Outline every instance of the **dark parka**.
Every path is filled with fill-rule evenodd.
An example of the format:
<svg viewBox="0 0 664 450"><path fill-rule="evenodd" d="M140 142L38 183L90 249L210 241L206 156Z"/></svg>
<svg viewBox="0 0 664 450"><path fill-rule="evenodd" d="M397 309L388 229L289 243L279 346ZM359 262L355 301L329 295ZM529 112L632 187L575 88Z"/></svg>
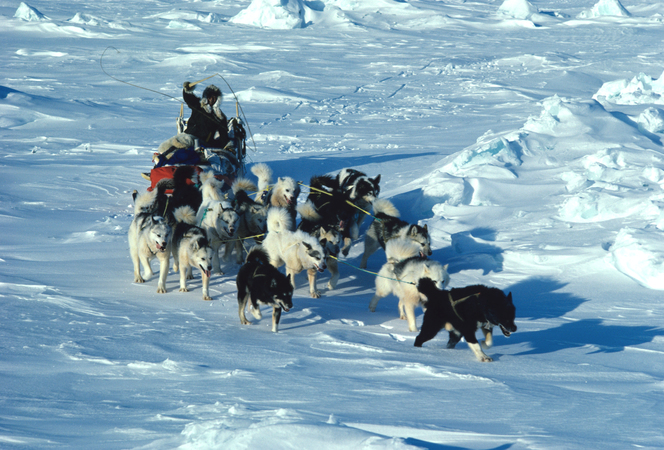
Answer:
<svg viewBox="0 0 664 450"><path fill-rule="evenodd" d="M205 94L209 91L212 85L205 89L203 98L197 97L194 93L194 87L189 87L187 82L183 90L183 99L192 111L191 115L187 122L185 133L190 134L198 138L200 146L216 148L224 148L229 141L228 132L228 120L224 113L220 110L219 106L222 98L221 92L215 87L213 87L218 98L214 105L209 105L208 100ZM215 140L215 135L218 131L219 137Z"/></svg>

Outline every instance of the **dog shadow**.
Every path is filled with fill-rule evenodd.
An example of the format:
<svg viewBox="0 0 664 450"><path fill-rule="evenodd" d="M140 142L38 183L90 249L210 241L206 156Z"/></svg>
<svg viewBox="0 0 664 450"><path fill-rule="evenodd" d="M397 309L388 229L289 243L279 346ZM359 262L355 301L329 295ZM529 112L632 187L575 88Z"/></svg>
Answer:
<svg viewBox="0 0 664 450"><path fill-rule="evenodd" d="M505 292L512 292L514 304L516 306L517 318L541 319L548 318L556 318L561 317L577 308L588 300L565 292L558 292L566 286L566 284L554 279L544 277L536 277L524 280L505 289Z"/></svg>
<svg viewBox="0 0 664 450"><path fill-rule="evenodd" d="M527 343L532 348L517 354L524 355L545 354L567 349L582 348L588 348L589 354L602 353L614 353L624 351L626 347L638 345L650 342L657 336L661 336L663 330L657 327L637 326L609 325L602 323L602 319L586 319L568 323L555 328L515 334L509 339L515 343Z"/></svg>
<svg viewBox="0 0 664 450"><path fill-rule="evenodd" d="M425 448L428 450L470 450L470 447L462 447L440 444L413 438L405 438L404 441L406 444L411 445L418 447ZM511 448L514 444L504 444L497 447L487 450L507 450Z"/></svg>
<svg viewBox="0 0 664 450"><path fill-rule="evenodd" d="M566 323L551 329L514 333L510 338L510 343L528 343L529 349L519 353L523 355L550 353L565 349L589 347L590 353L611 353L623 351L626 346L637 345L650 342L657 336L662 334L662 329L657 327L612 325L606 324L600 319L585 319ZM577 308L588 300L565 292L560 292L567 284L545 277L538 277L525 280L510 287L506 292L512 292L517 318L539 319L560 318Z"/></svg>

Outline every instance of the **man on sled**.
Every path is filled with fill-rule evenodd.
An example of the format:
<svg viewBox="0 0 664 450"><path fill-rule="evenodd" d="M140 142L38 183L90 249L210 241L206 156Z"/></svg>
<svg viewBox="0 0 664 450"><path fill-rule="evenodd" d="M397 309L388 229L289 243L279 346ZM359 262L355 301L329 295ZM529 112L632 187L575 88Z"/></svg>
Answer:
<svg viewBox="0 0 664 450"><path fill-rule="evenodd" d="M229 188L233 180L243 173L243 163L246 152L245 142L246 134L241 121L237 118L227 119L226 115L221 111L220 106L223 97L220 89L214 85L210 85L205 88L201 98L195 95L194 91L196 83L186 81L183 85L183 99L192 112L190 117L185 123L180 116L178 120L178 134L164 142L160 145L154 158L155 168L178 165L210 165L218 177L224 179Z"/></svg>

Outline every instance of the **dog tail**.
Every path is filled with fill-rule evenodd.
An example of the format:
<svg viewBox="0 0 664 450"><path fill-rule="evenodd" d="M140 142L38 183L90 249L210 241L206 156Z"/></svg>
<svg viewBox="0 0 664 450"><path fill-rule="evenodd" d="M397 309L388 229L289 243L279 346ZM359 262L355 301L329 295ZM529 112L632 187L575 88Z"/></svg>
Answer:
<svg viewBox="0 0 664 450"><path fill-rule="evenodd" d="M269 262L269 258L267 254L260 244L259 246L253 246L249 251L246 258L246 263L252 263L266 266L270 264Z"/></svg>
<svg viewBox="0 0 664 450"><path fill-rule="evenodd" d="M233 194L236 195L240 191L250 192L254 192L258 191L258 187L249 179L242 177L236 179L233 183L231 187Z"/></svg>
<svg viewBox="0 0 664 450"><path fill-rule="evenodd" d="M223 182L217 179L213 175L210 177L206 177L205 181L202 182L201 190L203 202L210 201L220 201L224 200L224 196L222 192ZM200 179L203 180L203 177Z"/></svg>
<svg viewBox="0 0 664 450"><path fill-rule="evenodd" d="M388 262L394 264L405 260L406 259L419 256L420 252L420 245L410 239L402 238L395 238L386 242L386 246L385 249Z"/></svg>
<svg viewBox="0 0 664 450"><path fill-rule="evenodd" d="M396 207L395 207L391 201L384 199L376 198L373 203L373 210L376 215L380 213L393 217L399 217L400 213Z"/></svg>
<svg viewBox="0 0 664 450"><path fill-rule="evenodd" d="M151 213L155 212L157 205L157 198L158 190L153 190L149 192L147 191L143 193L136 196L134 204L134 211L135 215L143 213Z"/></svg>
<svg viewBox="0 0 664 450"><path fill-rule="evenodd" d="M319 214L314 205L309 199L304 204L298 205L297 210L300 214L302 220L310 222L319 222L322 220L322 216Z"/></svg>
<svg viewBox="0 0 664 450"><path fill-rule="evenodd" d="M173 212L176 222L180 222L185 223L191 225L196 225L196 212L189 206L185 205L178 208Z"/></svg>
<svg viewBox="0 0 664 450"><path fill-rule="evenodd" d="M268 232L280 232L292 229L292 225L291 218L289 212L285 208L277 207L272 207L268 209L267 222L267 228Z"/></svg>
<svg viewBox="0 0 664 450"><path fill-rule="evenodd" d="M271 168L267 164L263 163L259 163L252 166L251 171L258 179L258 190L263 190L267 188L272 182L272 177L273 173Z"/></svg>

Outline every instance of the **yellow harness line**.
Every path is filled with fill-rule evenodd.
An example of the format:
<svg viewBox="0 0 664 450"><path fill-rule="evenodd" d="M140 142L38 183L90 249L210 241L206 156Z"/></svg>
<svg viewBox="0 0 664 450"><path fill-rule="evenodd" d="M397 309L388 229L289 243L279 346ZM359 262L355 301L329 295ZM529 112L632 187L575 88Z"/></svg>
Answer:
<svg viewBox="0 0 664 450"><path fill-rule="evenodd" d="M448 292L448 298L452 307L453 310L457 317L462 321L464 321L465 320L461 317L456 308L456 305L472 297L479 296L481 293L472 294L466 297L456 300L454 300L451 294L451 292Z"/></svg>
<svg viewBox="0 0 664 450"><path fill-rule="evenodd" d="M396 278L392 278L383 276L378 274L379 273L369 271L358 267L344 261L340 260L336 257L332 255L329 255L329 257L334 259L337 261L354 268L357 270L383 278L403 283L410 284L416 286L416 283L407 281L400 280Z"/></svg>
<svg viewBox="0 0 664 450"><path fill-rule="evenodd" d="M380 221L380 219L374 216L370 213L361 208L353 203L349 200L346 200L346 203L361 211L362 212L367 215L370 216L376 220ZM311 190L328 195L328 196L332 196L332 194L323 190L306 185L302 182L298 182L300 185L308 188Z"/></svg>

